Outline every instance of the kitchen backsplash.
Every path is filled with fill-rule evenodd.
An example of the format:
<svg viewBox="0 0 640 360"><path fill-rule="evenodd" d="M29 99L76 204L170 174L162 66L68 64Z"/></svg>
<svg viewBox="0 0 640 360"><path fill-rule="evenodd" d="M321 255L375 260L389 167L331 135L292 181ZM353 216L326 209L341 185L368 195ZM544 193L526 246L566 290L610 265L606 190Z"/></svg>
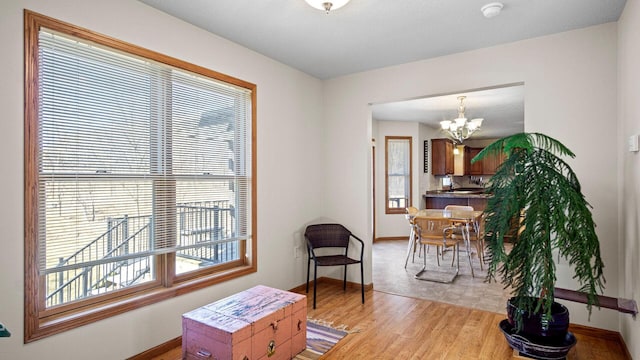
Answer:
<svg viewBox="0 0 640 360"><path fill-rule="evenodd" d="M436 176L437 182L436 182L438 187L430 190L436 190L449 189L451 184L451 178L453 181L453 188L470 188L474 187L481 188L485 187L488 180L491 176L473 176L465 175L463 176Z"/></svg>

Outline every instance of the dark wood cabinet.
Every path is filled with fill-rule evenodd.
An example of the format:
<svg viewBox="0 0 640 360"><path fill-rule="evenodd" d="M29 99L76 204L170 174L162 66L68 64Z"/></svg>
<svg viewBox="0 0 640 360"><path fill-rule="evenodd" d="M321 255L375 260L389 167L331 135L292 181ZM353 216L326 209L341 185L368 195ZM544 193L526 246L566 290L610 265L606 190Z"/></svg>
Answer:
<svg viewBox="0 0 640 360"><path fill-rule="evenodd" d="M482 164L483 170L483 174L490 175L495 174L497 169L502 163L504 161L504 157L503 152L499 154L494 156L488 156L483 159Z"/></svg>
<svg viewBox="0 0 640 360"><path fill-rule="evenodd" d="M454 146L453 141L446 139L432 139L432 171L433 175L446 175L453 174L454 170L454 157L453 150Z"/></svg>
<svg viewBox="0 0 640 360"><path fill-rule="evenodd" d="M448 205L459 205L468 206L468 198L453 197L449 198L441 197L425 197L426 205L426 209L444 209Z"/></svg>
<svg viewBox="0 0 640 360"><path fill-rule="evenodd" d="M487 197L464 197L460 196L444 197L432 197L427 195L423 198L425 198L426 208L431 209L444 209L448 205L455 205L472 206L474 210L483 211L485 210L487 203Z"/></svg>
<svg viewBox="0 0 640 360"><path fill-rule="evenodd" d="M504 156L502 153L496 156L488 156L481 160L471 164L471 159L477 155L484 148L465 147L465 170L464 175L491 175L495 174L496 170L500 164L504 161Z"/></svg>
<svg viewBox="0 0 640 360"><path fill-rule="evenodd" d="M455 170L454 160L455 156L453 152L455 146L453 141L449 139L432 139L432 174L441 176L454 174ZM464 175L493 175L498 167L504 160L504 156L502 153L496 156L489 156L480 161L471 164L471 160L484 148L464 146L464 167L463 171Z"/></svg>
<svg viewBox="0 0 640 360"><path fill-rule="evenodd" d="M465 169L464 172L465 175L483 175L483 162L479 161L472 164L471 161L482 149L482 148L465 147L464 154Z"/></svg>

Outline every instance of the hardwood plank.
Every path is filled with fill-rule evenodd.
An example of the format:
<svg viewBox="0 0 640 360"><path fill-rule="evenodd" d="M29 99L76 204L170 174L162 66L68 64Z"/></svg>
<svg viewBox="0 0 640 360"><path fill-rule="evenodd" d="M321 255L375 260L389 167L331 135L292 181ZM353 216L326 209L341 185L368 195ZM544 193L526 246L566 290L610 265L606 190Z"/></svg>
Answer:
<svg viewBox="0 0 640 360"><path fill-rule="evenodd" d="M337 345L324 355L322 359L464 359L511 360L514 354L497 325L506 315L431 301L394 295L371 290L366 291L365 305L360 302L360 291L358 287L349 287L343 292L341 283L318 280L317 309L312 309L312 296L307 296L308 317L333 322L334 325L346 325L349 330L356 331L345 336ZM571 330L579 340L568 356L568 360L630 359L622 340L610 331L572 325ZM148 359L161 360L179 360L181 355L178 347L168 352ZM305 294L304 287L297 287L294 292Z"/></svg>

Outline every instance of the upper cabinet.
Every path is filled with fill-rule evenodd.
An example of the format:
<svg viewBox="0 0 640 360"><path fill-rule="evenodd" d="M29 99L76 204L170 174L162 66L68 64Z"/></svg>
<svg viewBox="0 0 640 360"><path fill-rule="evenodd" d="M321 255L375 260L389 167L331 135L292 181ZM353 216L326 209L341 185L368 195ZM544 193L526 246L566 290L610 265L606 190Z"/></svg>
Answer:
<svg viewBox="0 0 640 360"><path fill-rule="evenodd" d="M496 173L497 168L501 165L504 160L504 155L505 154L501 153L499 155L493 156L488 156L486 157L482 160L483 174L487 174L491 175Z"/></svg>
<svg viewBox="0 0 640 360"><path fill-rule="evenodd" d="M483 148L465 147L464 151L465 175L484 175L483 168L483 162L479 161L471 164L471 161Z"/></svg>
<svg viewBox="0 0 640 360"><path fill-rule="evenodd" d="M432 147L432 171L433 175L449 175L454 173L454 156L453 151L454 145L452 140L446 139L431 139Z"/></svg>
<svg viewBox="0 0 640 360"><path fill-rule="evenodd" d="M450 175L493 175L498 167L504 160L504 156L501 154L497 156L490 156L483 159L472 164L471 161L483 148L477 147L471 147L465 146L463 151L458 155L454 155L454 151L455 145L453 141L449 139L432 139L432 173L439 176ZM462 157L463 170L461 172L459 166L456 170L456 159Z"/></svg>
<svg viewBox="0 0 640 360"><path fill-rule="evenodd" d="M465 147L465 175L491 175L495 174L498 167L504 160L504 155L502 154L495 156L488 156L483 159L472 164L471 160L484 148Z"/></svg>

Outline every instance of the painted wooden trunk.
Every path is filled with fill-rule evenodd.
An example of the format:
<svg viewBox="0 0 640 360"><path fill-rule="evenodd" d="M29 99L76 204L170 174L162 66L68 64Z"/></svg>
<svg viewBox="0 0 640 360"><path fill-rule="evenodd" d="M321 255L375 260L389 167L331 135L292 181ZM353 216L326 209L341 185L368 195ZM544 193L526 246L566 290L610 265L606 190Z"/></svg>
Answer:
<svg viewBox="0 0 640 360"><path fill-rule="evenodd" d="M183 314L182 319L183 332L182 347L183 359L221 359L256 360L267 359L272 360L291 359L306 348L306 296L265 286L260 285Z"/></svg>

